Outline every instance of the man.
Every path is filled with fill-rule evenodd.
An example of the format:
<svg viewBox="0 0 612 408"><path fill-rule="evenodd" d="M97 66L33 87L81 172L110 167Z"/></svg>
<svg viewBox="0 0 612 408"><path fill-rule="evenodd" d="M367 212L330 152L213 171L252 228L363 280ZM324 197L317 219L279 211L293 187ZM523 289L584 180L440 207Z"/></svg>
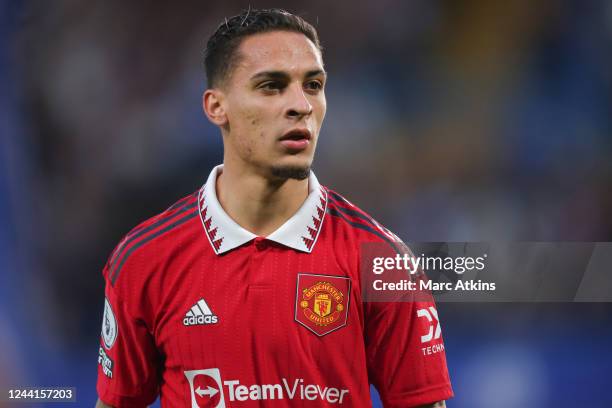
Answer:
<svg viewBox="0 0 612 408"><path fill-rule="evenodd" d="M394 236L338 194L320 185L310 168L327 106L324 91L326 76L316 29L299 17L277 10L250 10L223 22L208 42L205 62L209 88L203 94L203 108L209 120L220 127L224 144L223 165L215 167L202 188L131 231L116 248L105 267L106 295L101 345L99 351L98 406L147 406L160 394L163 407L339 406L370 407L369 383L375 384L386 407L444 406L444 400L452 396L444 352L427 355L422 352L422 337L431 326L417 315L417 308L434 308L432 302L370 303L362 301L359 271L359 249L362 242L386 242L393 245Z"/></svg>

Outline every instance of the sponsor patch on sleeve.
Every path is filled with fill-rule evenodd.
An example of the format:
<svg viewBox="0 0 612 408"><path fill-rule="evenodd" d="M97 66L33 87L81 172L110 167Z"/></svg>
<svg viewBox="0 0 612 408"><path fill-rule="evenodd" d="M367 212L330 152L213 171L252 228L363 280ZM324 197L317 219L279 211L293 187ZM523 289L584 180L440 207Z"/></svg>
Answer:
<svg viewBox="0 0 612 408"><path fill-rule="evenodd" d="M103 347L101 345L99 348L99 352L98 363L102 368L103 373L108 377L111 378L113 377L113 367L114 363L112 359L107 355Z"/></svg>
<svg viewBox="0 0 612 408"><path fill-rule="evenodd" d="M110 350L114 344L117 338L118 330L116 319L109 301L105 297L103 320L102 325L102 329L101 334L104 345L106 349Z"/></svg>

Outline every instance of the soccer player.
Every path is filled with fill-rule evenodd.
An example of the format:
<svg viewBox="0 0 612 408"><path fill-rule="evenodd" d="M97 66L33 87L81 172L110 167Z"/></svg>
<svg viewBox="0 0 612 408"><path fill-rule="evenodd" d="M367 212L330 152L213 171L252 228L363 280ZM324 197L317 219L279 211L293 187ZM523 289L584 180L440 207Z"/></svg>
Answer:
<svg viewBox="0 0 612 408"><path fill-rule="evenodd" d="M281 10L250 10L224 21L208 41L205 60L208 87L202 98L206 117L220 128L224 145L223 164L213 168L202 188L130 231L113 252L103 270L106 286L97 386L100 407L141 407L152 403L160 394L162 407L371 407L369 383L377 387L385 407L443 407L452 394L439 325L433 337L431 315L437 316L433 302L363 302L359 266L360 244L375 241L394 247L395 236L341 196L320 184L310 168L326 108L325 88L326 78L317 31L301 18Z"/></svg>

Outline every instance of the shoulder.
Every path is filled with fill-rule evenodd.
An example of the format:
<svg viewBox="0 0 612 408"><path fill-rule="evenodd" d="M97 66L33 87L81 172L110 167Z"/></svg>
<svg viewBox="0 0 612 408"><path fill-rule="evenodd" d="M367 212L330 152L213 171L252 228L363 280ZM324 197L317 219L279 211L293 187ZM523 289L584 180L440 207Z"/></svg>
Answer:
<svg viewBox="0 0 612 408"><path fill-rule="evenodd" d="M111 286L115 286L121 276L125 274L125 270L137 270L131 275L138 275L144 272L149 263L163 254L164 249L155 243L166 242L173 242L173 238L178 238L189 230L189 227L199 222L198 199L198 192L194 192L176 202L164 211L140 223L126 234L117 245L109 257L103 273L105 279Z"/></svg>
<svg viewBox="0 0 612 408"><path fill-rule="evenodd" d="M326 211L333 228L342 233L349 236L353 240L360 243L365 242L384 242L391 246L394 250L398 251L401 240L392 232L377 221L367 213L337 192L327 187L324 187L328 198Z"/></svg>

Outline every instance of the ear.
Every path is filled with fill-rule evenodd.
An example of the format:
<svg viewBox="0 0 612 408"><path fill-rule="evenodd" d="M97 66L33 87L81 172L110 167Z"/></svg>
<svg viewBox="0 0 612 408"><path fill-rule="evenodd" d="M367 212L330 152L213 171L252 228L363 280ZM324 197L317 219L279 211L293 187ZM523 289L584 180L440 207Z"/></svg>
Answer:
<svg viewBox="0 0 612 408"><path fill-rule="evenodd" d="M221 127L226 125L228 121L227 115L224 106L224 96L223 92L217 89L208 89L204 92L202 102L204 111L209 120L214 124Z"/></svg>

